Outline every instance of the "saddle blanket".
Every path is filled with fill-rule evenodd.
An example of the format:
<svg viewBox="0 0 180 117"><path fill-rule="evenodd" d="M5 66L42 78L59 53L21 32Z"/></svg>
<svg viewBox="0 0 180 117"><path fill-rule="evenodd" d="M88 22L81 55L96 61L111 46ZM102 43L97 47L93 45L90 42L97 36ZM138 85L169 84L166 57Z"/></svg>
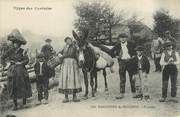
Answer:
<svg viewBox="0 0 180 117"><path fill-rule="evenodd" d="M96 62L96 67L100 69L103 68L105 68L107 66L107 62L104 58L100 56L98 60Z"/></svg>
<svg viewBox="0 0 180 117"><path fill-rule="evenodd" d="M101 62L102 63L105 65L105 63L104 60L106 61L108 67L112 67L114 63L113 58L105 52L103 52L100 48L96 47L89 43L89 46L94 50L94 52L99 54L101 58L100 58L103 62ZM98 61L100 61L99 59ZM105 59L103 60L103 59ZM100 63L100 62L99 63ZM103 66L103 65L102 65Z"/></svg>

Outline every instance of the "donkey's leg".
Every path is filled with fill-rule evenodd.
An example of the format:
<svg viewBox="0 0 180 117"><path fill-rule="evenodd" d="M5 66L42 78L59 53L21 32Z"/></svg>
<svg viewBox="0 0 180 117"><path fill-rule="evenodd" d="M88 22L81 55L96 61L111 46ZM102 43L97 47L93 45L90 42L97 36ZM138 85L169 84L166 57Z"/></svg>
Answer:
<svg viewBox="0 0 180 117"><path fill-rule="evenodd" d="M85 93L84 97L87 97L88 95L88 81L87 72L83 71L84 79L85 89Z"/></svg>
<svg viewBox="0 0 180 117"><path fill-rule="evenodd" d="M105 91L108 91L107 79L106 76L107 76L105 68L103 70L104 81L105 83Z"/></svg>
<svg viewBox="0 0 180 117"><path fill-rule="evenodd" d="M94 92L95 94L94 89L94 73L92 71L90 74L90 83L92 90L92 97L95 97L95 95Z"/></svg>
<svg viewBox="0 0 180 117"><path fill-rule="evenodd" d="M94 73L95 83L95 87L94 90L96 94L97 91L98 82L97 79L97 69Z"/></svg>

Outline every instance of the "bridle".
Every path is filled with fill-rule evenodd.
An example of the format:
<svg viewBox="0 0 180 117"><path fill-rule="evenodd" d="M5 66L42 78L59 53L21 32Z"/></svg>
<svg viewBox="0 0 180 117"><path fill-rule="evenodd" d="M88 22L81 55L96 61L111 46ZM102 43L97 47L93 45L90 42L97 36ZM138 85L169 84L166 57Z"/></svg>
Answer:
<svg viewBox="0 0 180 117"><path fill-rule="evenodd" d="M86 56L91 57L92 54L92 66L90 67L90 69L88 69L88 67L85 64L86 61L87 61L87 58L85 58L85 62L83 63L82 68L83 71L85 71L85 72L92 72L94 69L95 68L96 60L95 60L95 56L93 50L90 48L89 50L87 50L87 46L85 50L82 50L84 54L84 51L88 51L86 54L89 54ZM91 52L91 54L89 52ZM90 51L89 51L90 50Z"/></svg>

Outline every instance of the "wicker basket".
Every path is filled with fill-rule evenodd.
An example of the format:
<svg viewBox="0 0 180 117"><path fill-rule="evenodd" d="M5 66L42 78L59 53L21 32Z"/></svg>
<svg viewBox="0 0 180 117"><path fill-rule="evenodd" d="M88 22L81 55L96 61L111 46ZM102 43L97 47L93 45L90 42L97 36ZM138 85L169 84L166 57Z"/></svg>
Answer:
<svg viewBox="0 0 180 117"><path fill-rule="evenodd" d="M59 65L62 64L63 60L63 58L56 55L57 56L53 56L47 63L48 66L53 69Z"/></svg>

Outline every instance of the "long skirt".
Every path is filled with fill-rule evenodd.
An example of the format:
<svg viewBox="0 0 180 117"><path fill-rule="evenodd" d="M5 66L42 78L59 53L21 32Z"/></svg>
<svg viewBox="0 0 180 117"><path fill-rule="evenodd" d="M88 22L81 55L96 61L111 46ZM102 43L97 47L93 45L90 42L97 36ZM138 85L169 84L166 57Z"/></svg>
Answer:
<svg viewBox="0 0 180 117"><path fill-rule="evenodd" d="M28 98L32 96L32 93L31 86L27 70L26 70L25 66L21 65L11 65L8 70L8 90L10 98L17 99Z"/></svg>
<svg viewBox="0 0 180 117"><path fill-rule="evenodd" d="M60 76L59 85L59 93L68 94L78 93L82 91L81 82L81 77L80 79L78 64L76 60L72 58L65 58L63 61L62 65L61 66Z"/></svg>

